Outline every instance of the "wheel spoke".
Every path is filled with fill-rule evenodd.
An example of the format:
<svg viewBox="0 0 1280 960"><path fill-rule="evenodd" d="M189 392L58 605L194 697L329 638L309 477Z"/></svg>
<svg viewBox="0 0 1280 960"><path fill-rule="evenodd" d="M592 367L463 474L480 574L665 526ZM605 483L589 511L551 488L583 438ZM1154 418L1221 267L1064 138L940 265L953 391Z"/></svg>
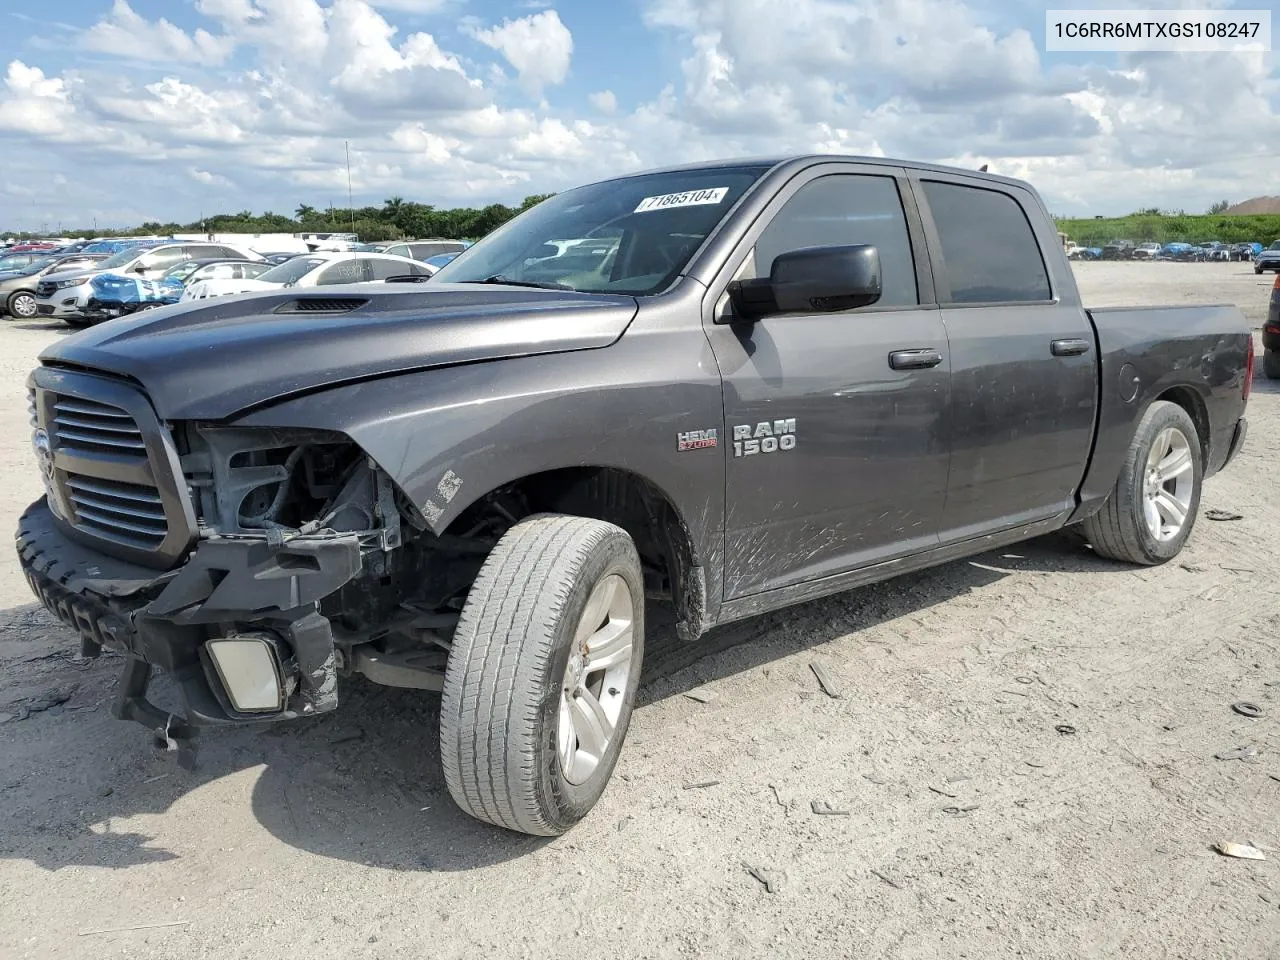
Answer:
<svg viewBox="0 0 1280 960"><path fill-rule="evenodd" d="M597 631L603 624L613 600L618 580L613 577L606 577L597 584L587 601L575 635L575 646L580 647L589 636Z"/></svg>
<svg viewBox="0 0 1280 960"><path fill-rule="evenodd" d="M1148 527L1153 536L1160 538L1163 524L1154 500L1148 498L1144 500L1144 513Z"/></svg>
<svg viewBox="0 0 1280 960"><path fill-rule="evenodd" d="M572 762L575 745L575 728L568 693L561 693L559 715L557 727L557 746L562 768L567 772Z"/></svg>
<svg viewBox="0 0 1280 960"><path fill-rule="evenodd" d="M1189 446L1179 449L1175 447L1173 451L1163 458L1157 466L1159 477L1162 483L1176 478L1191 470L1193 461Z"/></svg>
<svg viewBox="0 0 1280 960"><path fill-rule="evenodd" d="M628 661L631 657L633 641L632 623L628 620L609 620L611 621L587 639L585 654L585 665L588 673L609 668Z"/></svg>
<svg viewBox="0 0 1280 960"><path fill-rule="evenodd" d="M1162 431L1155 439L1149 452L1147 462L1149 468L1158 468L1159 463L1164 459L1170 448L1169 436L1167 431Z"/></svg>
<svg viewBox="0 0 1280 960"><path fill-rule="evenodd" d="M1155 499L1155 507L1171 527L1179 529L1186 520L1187 510L1174 496L1167 491L1161 491Z"/></svg>
<svg viewBox="0 0 1280 960"><path fill-rule="evenodd" d="M579 751L584 752L598 761L603 756L613 732L613 727L598 700L587 690L580 688L572 693L569 699L569 704L573 717L573 727L577 738Z"/></svg>

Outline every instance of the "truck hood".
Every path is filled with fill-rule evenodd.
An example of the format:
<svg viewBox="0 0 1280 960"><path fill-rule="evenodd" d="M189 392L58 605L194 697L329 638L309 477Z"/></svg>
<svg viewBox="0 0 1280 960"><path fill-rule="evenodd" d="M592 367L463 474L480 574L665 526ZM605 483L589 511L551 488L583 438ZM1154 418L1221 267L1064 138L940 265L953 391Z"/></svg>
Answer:
<svg viewBox="0 0 1280 960"><path fill-rule="evenodd" d="M452 364L597 348L611 344L622 334L639 308L633 297L473 284L358 284L312 290L246 294L173 305L106 322L64 339L40 353L42 363L102 371L136 380L145 388L158 414L167 419L219 419L296 394L358 380Z"/></svg>

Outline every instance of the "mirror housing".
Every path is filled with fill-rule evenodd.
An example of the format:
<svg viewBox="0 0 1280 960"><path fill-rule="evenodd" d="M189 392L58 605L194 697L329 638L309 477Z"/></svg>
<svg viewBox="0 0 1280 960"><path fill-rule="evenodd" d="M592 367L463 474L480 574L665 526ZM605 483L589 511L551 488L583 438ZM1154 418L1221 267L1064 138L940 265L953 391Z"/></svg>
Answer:
<svg viewBox="0 0 1280 960"><path fill-rule="evenodd" d="M784 253L775 258L768 278L730 282L728 290L736 318L751 321L775 314L806 312L834 312L854 309L876 303L882 295L882 280L878 249L872 245L845 245L805 248Z"/></svg>

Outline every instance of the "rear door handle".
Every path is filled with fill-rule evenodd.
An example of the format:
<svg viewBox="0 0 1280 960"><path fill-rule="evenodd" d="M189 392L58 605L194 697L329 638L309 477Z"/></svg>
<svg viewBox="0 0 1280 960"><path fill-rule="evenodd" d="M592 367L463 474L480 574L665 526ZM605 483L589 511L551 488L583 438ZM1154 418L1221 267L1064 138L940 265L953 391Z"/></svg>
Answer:
<svg viewBox="0 0 1280 960"><path fill-rule="evenodd" d="M1062 357L1077 356L1087 353L1091 347L1086 339L1071 338L1054 340L1051 343L1051 351L1054 356Z"/></svg>
<svg viewBox="0 0 1280 960"><path fill-rule="evenodd" d="M943 358L941 353L933 348L921 348L892 351L889 355L889 366L896 370L922 369L934 367L942 363Z"/></svg>

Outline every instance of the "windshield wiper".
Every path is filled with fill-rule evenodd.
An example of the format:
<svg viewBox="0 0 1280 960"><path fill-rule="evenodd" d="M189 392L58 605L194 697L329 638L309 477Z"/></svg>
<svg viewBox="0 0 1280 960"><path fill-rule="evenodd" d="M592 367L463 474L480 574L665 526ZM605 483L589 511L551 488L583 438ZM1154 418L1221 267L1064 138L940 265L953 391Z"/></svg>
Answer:
<svg viewBox="0 0 1280 960"><path fill-rule="evenodd" d="M563 284L552 282L528 281L515 280L499 274L480 280L458 281L462 283L483 284L494 284L543 289L574 291L573 287Z"/></svg>

